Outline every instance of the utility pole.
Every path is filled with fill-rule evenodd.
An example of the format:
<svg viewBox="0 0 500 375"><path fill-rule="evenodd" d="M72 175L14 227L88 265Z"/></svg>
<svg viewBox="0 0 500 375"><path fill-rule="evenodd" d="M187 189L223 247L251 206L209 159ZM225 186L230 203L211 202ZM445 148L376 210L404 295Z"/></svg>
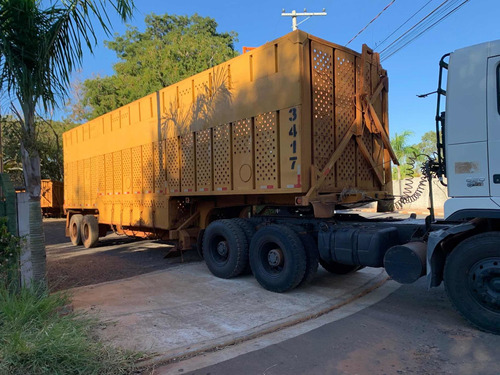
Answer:
<svg viewBox="0 0 500 375"><path fill-rule="evenodd" d="M304 8L304 12L296 12L296 10L294 10L290 13L286 13L284 8L282 11L281 15L283 16L287 16L292 17L292 30L294 31L298 29L298 26L313 16L326 16L327 14L324 8L323 8L322 12L309 12L305 9ZM297 24L297 17L301 17L299 16L303 16L308 17Z"/></svg>

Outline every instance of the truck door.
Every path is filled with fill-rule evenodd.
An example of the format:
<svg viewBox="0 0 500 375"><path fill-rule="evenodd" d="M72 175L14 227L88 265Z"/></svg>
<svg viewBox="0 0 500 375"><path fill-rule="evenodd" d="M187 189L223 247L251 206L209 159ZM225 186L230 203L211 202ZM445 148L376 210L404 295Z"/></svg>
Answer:
<svg viewBox="0 0 500 375"><path fill-rule="evenodd" d="M500 201L500 56L497 56L488 58L487 91L487 107L488 129L488 147L490 194L493 200L498 204Z"/></svg>

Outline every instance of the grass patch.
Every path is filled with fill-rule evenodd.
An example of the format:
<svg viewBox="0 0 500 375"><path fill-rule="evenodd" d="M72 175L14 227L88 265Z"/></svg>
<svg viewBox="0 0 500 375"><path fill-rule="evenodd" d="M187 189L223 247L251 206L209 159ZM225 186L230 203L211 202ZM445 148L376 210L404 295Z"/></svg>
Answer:
<svg viewBox="0 0 500 375"><path fill-rule="evenodd" d="M95 334L98 321L83 314L71 313L64 315L60 313L69 302L68 296L61 294L50 294L22 288L18 293L13 293L4 287L0 287L0 374L19 375L95 374L102 375L131 374L136 372L134 364L140 358L139 354L118 350L100 342Z"/></svg>

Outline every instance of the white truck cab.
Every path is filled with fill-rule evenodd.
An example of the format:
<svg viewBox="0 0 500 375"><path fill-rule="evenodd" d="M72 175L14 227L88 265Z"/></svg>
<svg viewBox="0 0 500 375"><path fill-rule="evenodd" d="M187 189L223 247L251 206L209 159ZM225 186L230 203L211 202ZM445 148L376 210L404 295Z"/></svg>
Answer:
<svg viewBox="0 0 500 375"><path fill-rule="evenodd" d="M475 217L491 217L493 212L497 212L500 218L500 40L459 49L449 55L446 97L446 117L443 140L449 198L444 207L446 218L452 220Z"/></svg>

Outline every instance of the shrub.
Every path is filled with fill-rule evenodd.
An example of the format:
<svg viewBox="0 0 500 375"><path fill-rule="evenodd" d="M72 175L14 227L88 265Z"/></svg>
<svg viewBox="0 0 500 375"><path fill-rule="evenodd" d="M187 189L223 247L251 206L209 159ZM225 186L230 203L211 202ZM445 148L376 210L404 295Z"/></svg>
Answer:
<svg viewBox="0 0 500 375"><path fill-rule="evenodd" d="M0 287L17 288L19 286L20 264L19 258L20 256L20 239L8 231L6 218L0 218Z"/></svg>

